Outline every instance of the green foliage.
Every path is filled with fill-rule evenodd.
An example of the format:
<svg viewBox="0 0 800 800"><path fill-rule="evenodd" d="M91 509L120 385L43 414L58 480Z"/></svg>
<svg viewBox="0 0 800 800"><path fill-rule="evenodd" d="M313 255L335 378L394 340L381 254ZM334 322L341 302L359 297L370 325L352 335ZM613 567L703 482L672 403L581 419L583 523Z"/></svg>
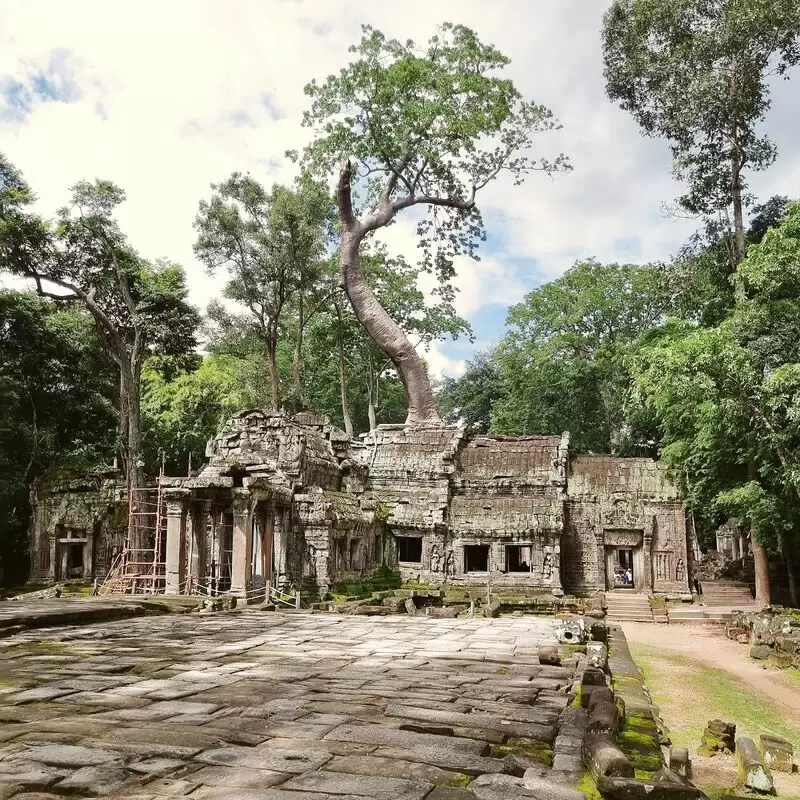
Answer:
<svg viewBox="0 0 800 800"><path fill-rule="evenodd" d="M312 103L303 120L314 132L314 140L303 153L303 165L314 174L327 175L338 172L346 158L358 162L357 204L368 212L385 200L397 200L393 213L413 205L437 205L437 212L418 222L425 269L435 269L444 284L454 276L452 258L459 252L472 253L483 236L481 215L474 203L475 193L505 171L519 184L531 170L556 171L570 168L563 154L552 160L529 155L533 135L558 128L551 111L523 98L511 81L502 75L510 60L466 26L444 23L424 47L391 39L369 26L362 26L362 41L349 49L355 58L338 73L319 83L313 81L304 88ZM388 220L372 222L377 227L387 224Z"/></svg>
<svg viewBox="0 0 800 800"><path fill-rule="evenodd" d="M723 0L711 3L700 0L615 0L604 17L603 46L607 94L632 114L646 135L666 138L670 143L676 176L687 183L688 190L679 203L692 213L712 214L731 205L744 187L741 172L746 169L763 170L774 162L776 147L758 128L770 106L769 78L773 75L787 76L787 70L800 61L800 6L793 0Z"/></svg>
<svg viewBox="0 0 800 800"><path fill-rule="evenodd" d="M149 355L179 356L193 350L199 316L187 301L188 293L182 268L164 261L149 264L130 246L112 214L125 197L123 190L108 181L80 182L72 187L70 204L59 210L54 221L46 221L28 210L34 196L17 171L0 156L0 186L10 186L0 199L0 269L31 281L37 292L60 303L77 302L90 314L106 352L118 368L120 446L129 483L136 485L143 483L140 412L140 377L143 360Z"/></svg>
<svg viewBox="0 0 800 800"><path fill-rule="evenodd" d="M640 398L659 415L664 439L663 458L684 476L690 503L702 521L707 537L728 514L750 523L763 543L776 550L780 537L792 534L798 523L797 501L800 496L800 337L800 274L796 262L800 237L800 204L791 206L782 225L767 232L760 244L753 244L733 278L739 294L732 313L716 327L702 328L688 322L671 322L646 336L631 363Z"/></svg>
<svg viewBox="0 0 800 800"><path fill-rule="evenodd" d="M291 337L297 341L298 355L307 322L327 303L334 290L332 265L327 257L327 246L332 227L333 203L325 187L307 178L301 179L293 189L275 185L270 193L251 177L234 172L226 181L212 187L214 193L209 201L201 201L195 224L198 234L194 250L211 273L226 268L230 277L224 292L226 297L237 302L247 310L245 315L234 317L236 326L249 330L258 339L270 377L269 394L258 404L278 408L286 398L293 407L305 405L299 380L299 360L295 382L289 391L282 393L278 357L279 341Z"/></svg>
<svg viewBox="0 0 800 800"><path fill-rule="evenodd" d="M90 319L76 307L60 305L29 292L0 291L0 558L5 570L5 581L13 581L24 577L29 493L32 481L53 464L79 466L110 459L114 453L115 412L113 401L116 389L113 365L106 356Z"/></svg>
<svg viewBox="0 0 800 800"><path fill-rule="evenodd" d="M142 412L145 429L144 450L147 463L156 467L163 452L167 474L184 474L189 458L196 467L204 458L206 442L214 436L224 421L242 408L259 404L249 390L247 361L230 356L211 354L206 356L195 370L184 372L169 380L148 362L143 368Z"/></svg>
<svg viewBox="0 0 800 800"><path fill-rule="evenodd" d="M451 424L462 422L469 425L477 432L488 432L491 422L493 407L503 390L498 362L494 352L478 354L468 362L464 374L458 379L445 377L436 398L438 406L444 420Z"/></svg>
<svg viewBox="0 0 800 800"><path fill-rule="evenodd" d="M669 271L660 265L606 265L590 260L576 263L565 275L532 291L522 302L509 310L506 335L491 356L476 362L459 381L446 383L444 399L462 415L483 425L490 421L492 434L558 434L569 429L576 451L627 453L647 445L655 435L652 416L628 397L629 375L624 361L639 336L659 322L672 306L674 294ZM463 406L453 401L465 397Z"/></svg>

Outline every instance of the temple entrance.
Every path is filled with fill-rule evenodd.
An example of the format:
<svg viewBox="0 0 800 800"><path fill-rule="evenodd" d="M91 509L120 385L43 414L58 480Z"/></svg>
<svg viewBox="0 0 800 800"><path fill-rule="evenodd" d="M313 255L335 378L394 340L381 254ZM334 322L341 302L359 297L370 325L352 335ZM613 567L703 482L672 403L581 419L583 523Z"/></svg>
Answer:
<svg viewBox="0 0 800 800"><path fill-rule="evenodd" d="M644 572L643 531L638 530L606 529L604 535L605 585L607 590L618 590L643 591L647 590Z"/></svg>
<svg viewBox="0 0 800 800"><path fill-rule="evenodd" d="M627 547L606 547L608 589L635 589L637 576L634 567L633 550Z"/></svg>

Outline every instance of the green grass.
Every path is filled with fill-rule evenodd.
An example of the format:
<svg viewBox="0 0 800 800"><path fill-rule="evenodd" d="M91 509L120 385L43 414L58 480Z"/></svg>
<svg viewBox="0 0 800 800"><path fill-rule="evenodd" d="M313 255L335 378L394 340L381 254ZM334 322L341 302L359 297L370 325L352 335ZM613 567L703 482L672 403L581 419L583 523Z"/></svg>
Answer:
<svg viewBox="0 0 800 800"><path fill-rule="evenodd" d="M674 741L686 741L690 746L696 746L709 719L720 718L737 722L737 731L757 738L758 734L770 732L796 741L800 735L800 728L785 724L786 714L777 705L759 698L752 693L745 684L726 671L696 663L676 654L663 652L649 646L635 645L630 648L634 659L644 672L646 681L655 703L664 707L668 697L667 688L674 690L677 682L675 674L661 674L653 665L653 659L660 659L687 668L687 674L680 675L679 683L689 695L698 695L703 698L701 707L686 705L686 716L678 717L672 715L667 721Z"/></svg>
<svg viewBox="0 0 800 800"><path fill-rule="evenodd" d="M797 743L800 738L800 725L794 726L789 714L776 703L761 699L752 692L747 685L726 671L693 662L678 654L661 651L653 647L636 644L630 647L635 661L642 669L654 703L660 706L674 743L688 745L691 751L696 751L703 730L710 719L719 718L736 722L738 735L746 735L757 741L760 733L774 733ZM712 783L704 783L699 786L711 800L719 800L728 794L743 795L743 790ZM660 670L657 665L660 660L683 669L678 672ZM800 800L795 796L777 795L773 800Z"/></svg>

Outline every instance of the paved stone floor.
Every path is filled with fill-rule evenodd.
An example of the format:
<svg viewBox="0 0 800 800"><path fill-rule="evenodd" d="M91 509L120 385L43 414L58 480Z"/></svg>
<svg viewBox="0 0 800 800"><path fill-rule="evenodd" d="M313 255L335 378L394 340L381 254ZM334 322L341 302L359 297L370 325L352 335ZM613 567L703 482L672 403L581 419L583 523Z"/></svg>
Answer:
<svg viewBox="0 0 800 800"><path fill-rule="evenodd" d="M382 800L498 800L505 797L545 797L524 785L520 775L556 744L554 768L540 767L540 781L566 783L579 768L573 732L565 728L567 690L574 678L574 658L559 667L538 665L537 645L554 643L552 622L535 618L452 620L400 616L378 617L244 612L240 613L155 617L22 633L0 640L0 799L30 800L57 796L153 798L183 796L235 800L344 800L355 797Z"/></svg>

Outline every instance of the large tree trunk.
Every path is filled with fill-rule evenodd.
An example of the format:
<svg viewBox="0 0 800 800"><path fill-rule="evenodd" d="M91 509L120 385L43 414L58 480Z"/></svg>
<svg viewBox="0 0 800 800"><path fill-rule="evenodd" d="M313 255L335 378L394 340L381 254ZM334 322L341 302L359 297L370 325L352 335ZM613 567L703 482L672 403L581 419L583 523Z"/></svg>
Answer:
<svg viewBox="0 0 800 800"><path fill-rule="evenodd" d="M280 382L277 363L277 334L270 330L265 346L265 359L267 362L270 380L270 395L268 401L268 406L270 410L277 411L280 407Z"/></svg>
<svg viewBox="0 0 800 800"><path fill-rule="evenodd" d="M370 431L375 431L377 427L376 414L376 400L375 396L376 392L376 381L371 368L369 370L367 391L368 407L368 418Z"/></svg>
<svg viewBox="0 0 800 800"><path fill-rule="evenodd" d="M119 382L119 408L118 431L118 444L117 448L124 473L128 477L128 419L129 415L128 404L128 395L127 386L122 369L120 369Z"/></svg>
<svg viewBox="0 0 800 800"><path fill-rule="evenodd" d="M404 331L398 326L381 305L367 284L359 259L360 235L351 225L348 230L343 223L341 238L340 263L342 284L358 320L376 344L392 362L397 370L404 387L408 405L407 424L415 426L444 426L436 407L426 365L416 352Z"/></svg>
<svg viewBox="0 0 800 800"><path fill-rule="evenodd" d="M754 564L755 595L756 605L761 609L771 604L771 591L768 559L766 551L756 538L755 526L751 523L750 535ZM748 476L751 481L757 480L758 475L756 467L753 461L748 461Z"/></svg>
<svg viewBox="0 0 800 800"><path fill-rule="evenodd" d="M302 337L302 333L299 333L295 343L293 354L292 367L292 376L296 401L299 410L304 410L308 407L305 399L301 379L301 369L300 365L301 359Z"/></svg>
<svg viewBox="0 0 800 800"><path fill-rule="evenodd" d="M786 567L790 602L792 607L798 607L798 597L795 573L794 570L792 546L789 536L784 531L780 535L780 542L781 552Z"/></svg>
<svg viewBox="0 0 800 800"><path fill-rule="evenodd" d="M740 152L735 147L731 161L731 190L733 210L734 232L734 261L733 265L734 270L744 258L746 249L743 210L741 172L742 166Z"/></svg>
<svg viewBox="0 0 800 800"><path fill-rule="evenodd" d="M298 326L293 355L292 366L292 374L296 401L300 410L305 410L308 406L303 389L301 377L301 366L302 348L304 329L306 322L304 318L304 305L301 291L299 302Z"/></svg>
<svg viewBox="0 0 800 800"><path fill-rule="evenodd" d="M763 547L757 540L755 532L751 526L751 546L754 560L755 582L755 597L756 605L761 609L771 604L771 592L768 559L766 551Z"/></svg>
<svg viewBox="0 0 800 800"><path fill-rule="evenodd" d="M341 310L336 302L334 306L337 317L337 344L339 364L340 397L342 414L345 431L351 438L354 434L354 430L352 420L350 413L347 392L347 382L345 362Z"/></svg>
<svg viewBox="0 0 800 800"><path fill-rule="evenodd" d="M141 419L141 382L140 371L136 366L128 364L121 371L121 389L124 396L126 439L124 443L126 479L130 509L136 511L141 498L138 491L146 486L141 461L142 442ZM128 530L129 546L134 550L140 550L148 546L144 540L146 531L138 529L137 522L145 526L145 518L137 514L130 517L131 523ZM141 554L134 554L133 561L140 560ZM145 510L138 507L139 511Z"/></svg>

